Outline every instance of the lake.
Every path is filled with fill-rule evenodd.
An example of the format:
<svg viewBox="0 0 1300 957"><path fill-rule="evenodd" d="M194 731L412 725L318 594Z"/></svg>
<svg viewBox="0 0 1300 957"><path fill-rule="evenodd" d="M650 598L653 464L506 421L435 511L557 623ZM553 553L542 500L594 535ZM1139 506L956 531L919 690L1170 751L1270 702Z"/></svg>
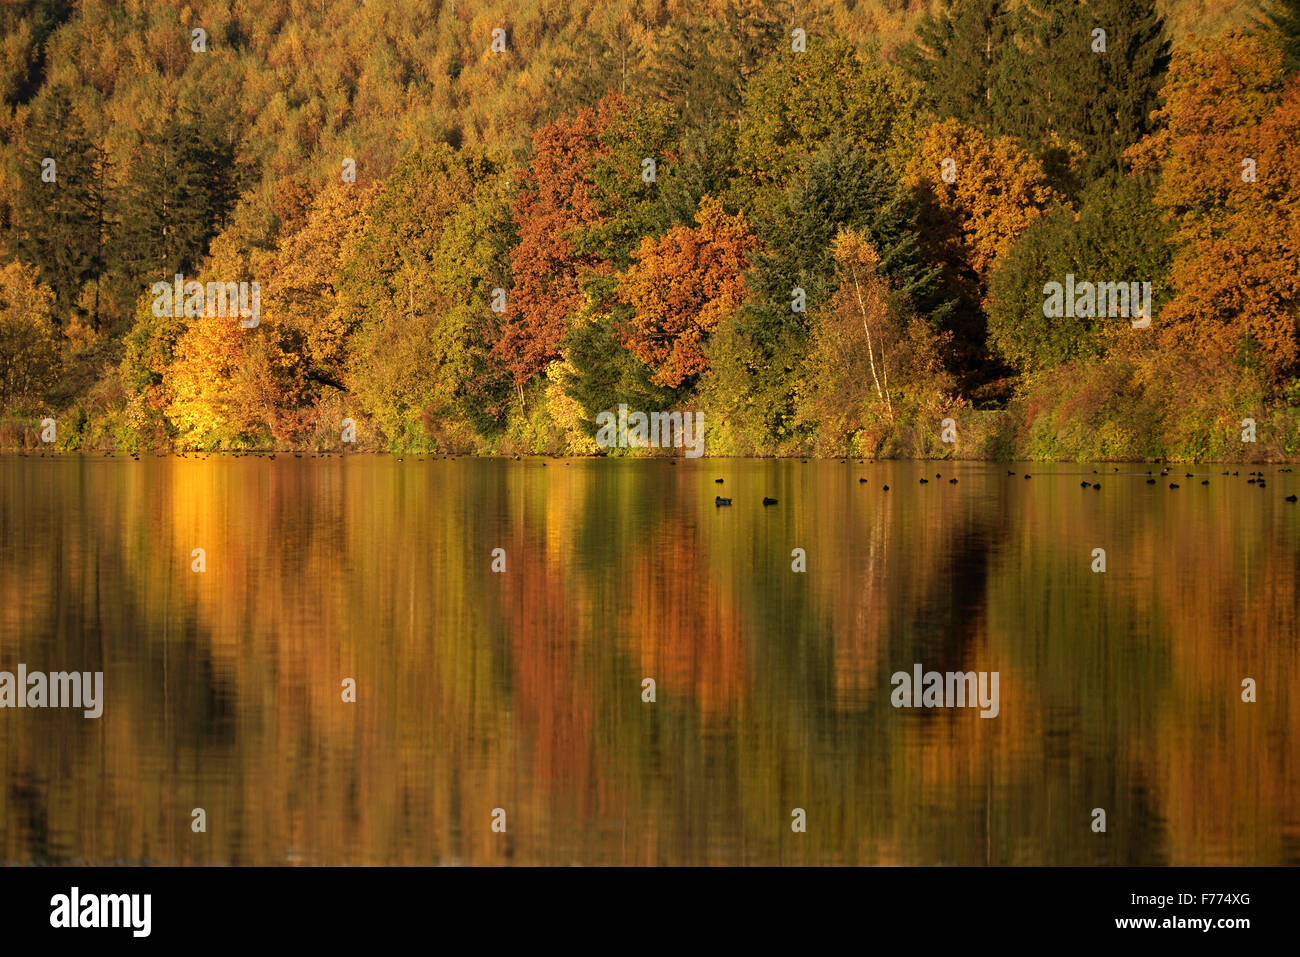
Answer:
<svg viewBox="0 0 1300 957"><path fill-rule="evenodd" d="M764 460L305 458L0 456L0 670L103 672L102 716L51 706L0 709L0 861L7 864L1279 864L1300 862L1300 640L1300 508L1284 501L1300 480L1275 466L1181 467L1148 486L1144 466ZM894 674L924 671L998 674L997 716L969 707L894 707ZM1265 489L1246 484L1255 467L1268 474ZM1255 702L1242 701L1244 679L1255 681Z"/></svg>

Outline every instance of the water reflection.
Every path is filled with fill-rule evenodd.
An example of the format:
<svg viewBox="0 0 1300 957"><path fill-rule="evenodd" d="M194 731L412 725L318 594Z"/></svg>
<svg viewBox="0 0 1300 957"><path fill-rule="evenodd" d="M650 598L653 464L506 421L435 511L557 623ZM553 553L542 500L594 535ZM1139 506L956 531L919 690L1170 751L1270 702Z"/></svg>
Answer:
<svg viewBox="0 0 1300 957"><path fill-rule="evenodd" d="M888 864L1296 863L1300 856L1297 780L1297 508L1282 501L1297 481L1280 473L1265 491L1216 475L1176 490L1109 473L1100 492L1080 489L1079 466L1035 467L1032 482L985 464L761 461L425 461L378 458L88 458L0 458L0 669L104 671L106 706L97 721L66 710L0 710L0 838L3 862L285 863ZM892 708L890 676L919 662L928 670L1000 672L1000 713ZM1259 682L1259 703L1240 703L1240 680ZM791 809L807 810L808 833L791 833ZM1091 572L1093 548L1107 549L1107 573ZM206 810L207 833L191 832L191 809ZM1095 807L1107 810L1107 833L1090 830ZM356 679L356 704L341 701L343 679ZM506 810L506 833L491 831L493 808ZM205 549L207 572L191 572L193 549ZM643 678L655 678L657 701L642 702ZM793 549L806 551L807 573L792 572ZM491 571L494 548L504 549L506 572Z"/></svg>

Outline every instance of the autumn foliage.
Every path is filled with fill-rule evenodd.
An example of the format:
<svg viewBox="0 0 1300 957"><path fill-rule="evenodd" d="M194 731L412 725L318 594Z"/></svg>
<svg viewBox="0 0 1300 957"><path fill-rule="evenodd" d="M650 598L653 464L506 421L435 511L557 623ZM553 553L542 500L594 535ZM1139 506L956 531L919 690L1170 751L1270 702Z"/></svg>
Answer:
<svg viewBox="0 0 1300 957"><path fill-rule="evenodd" d="M1160 184L1154 198L1176 230L1176 251L1170 276L1174 294L1161 314L1160 339L1169 346L1188 345L1210 356L1226 357L1257 349L1262 364L1275 379L1294 374L1300 361L1300 330L1296 327L1300 301L1300 85L1285 76L1280 49L1265 38L1251 36L1195 47L1177 55L1160 114L1164 129L1131 149L1135 167L1160 171Z"/></svg>
<svg viewBox="0 0 1300 957"><path fill-rule="evenodd" d="M64 447L339 448L342 420L354 421L360 447L486 453L593 453L596 417L622 404L646 412L699 408L715 425L710 451L737 455L869 450L874 454L931 455L937 413L974 406L987 423L987 444L965 443L963 455L1083 456L1099 448L1134 457L1223 453L1233 417L1264 421L1268 454L1300 455L1300 94L1295 71L1296 19L1282 9L1263 19L1222 0L916 4L734 0L536 4L295 4L250 0L217 15L198 4L11 4L0 17L0 411L30 445L40 413L58 414ZM1056 318L1042 311L1043 288L1071 273L1085 280L1150 283L1156 311L1149 329L1102 317ZM179 272L196 281L260 283L264 315L257 325L153 313L148 291ZM1100 52L1090 24L1122 18ZM201 20L211 44L201 53L187 44ZM1071 381L1091 381L1085 400L1065 396ZM505 50L489 45L497 23L508 24Z"/></svg>
<svg viewBox="0 0 1300 957"><path fill-rule="evenodd" d="M991 137L951 119L931 126L920 134L918 146L906 169L906 179L929 200L927 214L935 234L942 237L947 257L966 263L983 282L995 263L1006 253L1023 230L1060 198L1051 189L1040 163L1011 137ZM951 170L952 182L945 180L944 168Z"/></svg>
<svg viewBox="0 0 1300 957"><path fill-rule="evenodd" d="M519 238L510 255L514 283L500 340L493 352L510 369L518 385L533 379L558 354L557 347L566 332L570 315L583 304L580 280L587 274L608 272L610 267L595 255L574 250L575 232L600 220L596 187L588 175L595 161L604 151L598 135L608 122L609 103L604 110L583 109L572 118L557 120L535 134L533 160L521 176L511 210Z"/></svg>
<svg viewBox="0 0 1300 957"><path fill-rule="evenodd" d="M657 239L646 237L634 255L636 262L625 274L619 286L619 298L635 310L624 331L623 342L654 371L654 381L672 388L708 369L702 346L721 320L742 302L747 258L757 242L742 213L728 216L718 199L703 197L694 227L675 227Z"/></svg>

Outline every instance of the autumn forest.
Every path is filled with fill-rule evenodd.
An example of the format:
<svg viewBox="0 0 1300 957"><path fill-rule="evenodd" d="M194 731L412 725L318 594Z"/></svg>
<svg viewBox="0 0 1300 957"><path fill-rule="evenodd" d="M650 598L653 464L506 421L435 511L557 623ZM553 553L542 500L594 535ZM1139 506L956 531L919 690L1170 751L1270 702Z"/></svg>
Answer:
<svg viewBox="0 0 1300 957"><path fill-rule="evenodd" d="M349 420L358 450L491 455L665 454L599 447L596 416L614 408L702 411L710 456L933 457L1056 460L1290 460L1300 447L1300 2L1153 0L518 0L16 0L0 9L0 446L93 450L339 449ZM1077 282L1149 290L1149 323L1099 306L1049 316L1044 287ZM175 282L254 286L258 312L159 309L157 287Z"/></svg>

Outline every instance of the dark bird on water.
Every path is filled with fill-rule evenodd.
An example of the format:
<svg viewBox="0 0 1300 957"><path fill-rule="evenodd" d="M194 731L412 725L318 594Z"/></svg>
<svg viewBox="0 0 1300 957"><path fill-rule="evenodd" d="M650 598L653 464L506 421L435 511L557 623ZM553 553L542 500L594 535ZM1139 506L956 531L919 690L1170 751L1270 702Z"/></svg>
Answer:
<svg viewBox="0 0 1300 957"><path fill-rule="evenodd" d="M1293 494L1286 497L1284 501L1291 503L1297 503L1297 494Z"/></svg>
<svg viewBox="0 0 1300 957"><path fill-rule="evenodd" d="M1181 487L1178 484L1174 483L1170 483L1169 488L1172 489L1177 489Z"/></svg>
<svg viewBox="0 0 1300 957"><path fill-rule="evenodd" d="M888 485L884 485L882 488L883 491L889 491L890 487Z"/></svg>
<svg viewBox="0 0 1300 957"><path fill-rule="evenodd" d="M730 506L732 503L731 498L715 497L715 506Z"/></svg>
<svg viewBox="0 0 1300 957"><path fill-rule="evenodd" d="M1081 488L1089 488L1092 484L1087 481L1083 481L1079 484Z"/></svg>
<svg viewBox="0 0 1300 957"><path fill-rule="evenodd" d="M861 484L865 484L868 480L865 478L859 478L859 483Z"/></svg>
<svg viewBox="0 0 1300 957"><path fill-rule="evenodd" d="M924 478L919 479L919 484L928 484L928 480Z"/></svg>
<svg viewBox="0 0 1300 957"><path fill-rule="evenodd" d="M1092 486L1094 490L1099 490L1101 487L1100 483L1093 483L1093 486Z"/></svg>
<svg viewBox="0 0 1300 957"><path fill-rule="evenodd" d="M957 484L958 482L957 478L954 477L949 480L949 484Z"/></svg>
<svg viewBox="0 0 1300 957"><path fill-rule="evenodd" d="M768 497L764 497L761 503L765 506L774 505L778 504L778 500Z"/></svg>
<svg viewBox="0 0 1300 957"><path fill-rule="evenodd" d="M1146 484L1151 485L1157 484L1156 483L1155 479L1151 478L1150 478L1146 480Z"/></svg>
<svg viewBox="0 0 1300 957"><path fill-rule="evenodd" d="M722 484L724 483L724 479L722 478L717 478L714 480L716 484Z"/></svg>
<svg viewBox="0 0 1300 957"><path fill-rule="evenodd" d="M1031 479L1031 475L1029 474L1025 474L1024 476L1025 480L1027 480Z"/></svg>
<svg viewBox="0 0 1300 957"><path fill-rule="evenodd" d="M1204 480L1201 482L1202 486L1208 486L1209 484L1209 480L1207 479L1208 480Z"/></svg>

